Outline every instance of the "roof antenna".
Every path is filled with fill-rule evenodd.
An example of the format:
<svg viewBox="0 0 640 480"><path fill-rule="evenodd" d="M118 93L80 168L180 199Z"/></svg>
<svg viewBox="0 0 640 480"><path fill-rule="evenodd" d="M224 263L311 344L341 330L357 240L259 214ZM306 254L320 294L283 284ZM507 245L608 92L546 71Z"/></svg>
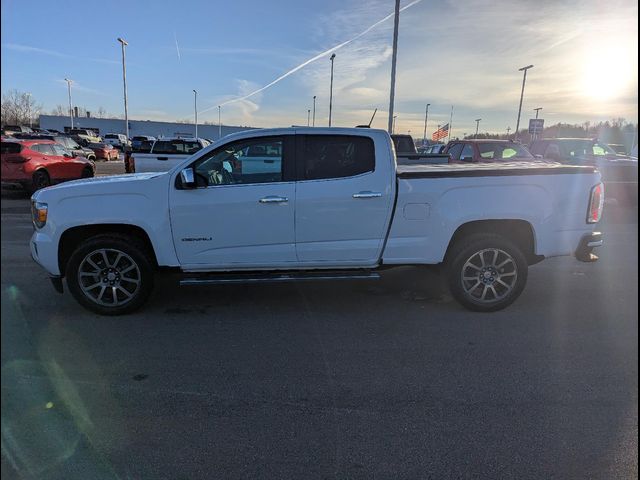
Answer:
<svg viewBox="0 0 640 480"><path fill-rule="evenodd" d="M374 111L369 123L366 125L359 125L355 128L370 128L377 111L377 107Z"/></svg>

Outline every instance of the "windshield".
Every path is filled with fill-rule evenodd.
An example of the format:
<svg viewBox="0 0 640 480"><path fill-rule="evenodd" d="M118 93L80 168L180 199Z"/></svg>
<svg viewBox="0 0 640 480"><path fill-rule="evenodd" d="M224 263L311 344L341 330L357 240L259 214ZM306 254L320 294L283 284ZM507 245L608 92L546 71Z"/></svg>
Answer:
<svg viewBox="0 0 640 480"><path fill-rule="evenodd" d="M502 160L515 159L533 159L534 157L529 151L520 144L500 142L483 142L478 144L478 148L482 159Z"/></svg>

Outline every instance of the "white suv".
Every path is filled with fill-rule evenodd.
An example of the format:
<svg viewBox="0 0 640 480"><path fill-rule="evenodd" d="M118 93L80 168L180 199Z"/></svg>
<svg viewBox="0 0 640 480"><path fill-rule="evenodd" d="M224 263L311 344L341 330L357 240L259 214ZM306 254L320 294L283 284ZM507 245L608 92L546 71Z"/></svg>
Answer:
<svg viewBox="0 0 640 480"><path fill-rule="evenodd" d="M105 135L103 140L105 144L106 143L111 145L115 147L119 147L130 146L130 143L125 134L118 134L110 133Z"/></svg>

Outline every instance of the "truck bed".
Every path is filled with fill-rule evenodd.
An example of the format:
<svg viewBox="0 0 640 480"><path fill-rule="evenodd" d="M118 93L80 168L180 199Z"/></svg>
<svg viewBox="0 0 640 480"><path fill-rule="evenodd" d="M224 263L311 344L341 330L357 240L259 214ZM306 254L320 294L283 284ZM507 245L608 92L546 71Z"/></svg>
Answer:
<svg viewBox="0 0 640 480"><path fill-rule="evenodd" d="M465 163L443 164L397 164L396 170L398 179L421 178L458 177L516 176L531 175L579 174L589 174L598 171L592 166L575 166L558 163L540 162L521 162Z"/></svg>

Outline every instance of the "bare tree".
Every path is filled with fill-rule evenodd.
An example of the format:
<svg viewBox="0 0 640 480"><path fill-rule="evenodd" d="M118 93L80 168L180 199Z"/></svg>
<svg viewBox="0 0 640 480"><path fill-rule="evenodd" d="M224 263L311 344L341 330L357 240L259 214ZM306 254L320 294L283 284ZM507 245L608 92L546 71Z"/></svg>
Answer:
<svg viewBox="0 0 640 480"><path fill-rule="evenodd" d="M17 125L24 124L30 124L42 109L42 105L38 105L31 94L13 89L2 96L2 101L0 106L1 118L0 120L3 125L12 123Z"/></svg>
<svg viewBox="0 0 640 480"><path fill-rule="evenodd" d="M68 107L63 107L65 106L59 104L51 111L51 115L64 116L68 116L69 114Z"/></svg>

